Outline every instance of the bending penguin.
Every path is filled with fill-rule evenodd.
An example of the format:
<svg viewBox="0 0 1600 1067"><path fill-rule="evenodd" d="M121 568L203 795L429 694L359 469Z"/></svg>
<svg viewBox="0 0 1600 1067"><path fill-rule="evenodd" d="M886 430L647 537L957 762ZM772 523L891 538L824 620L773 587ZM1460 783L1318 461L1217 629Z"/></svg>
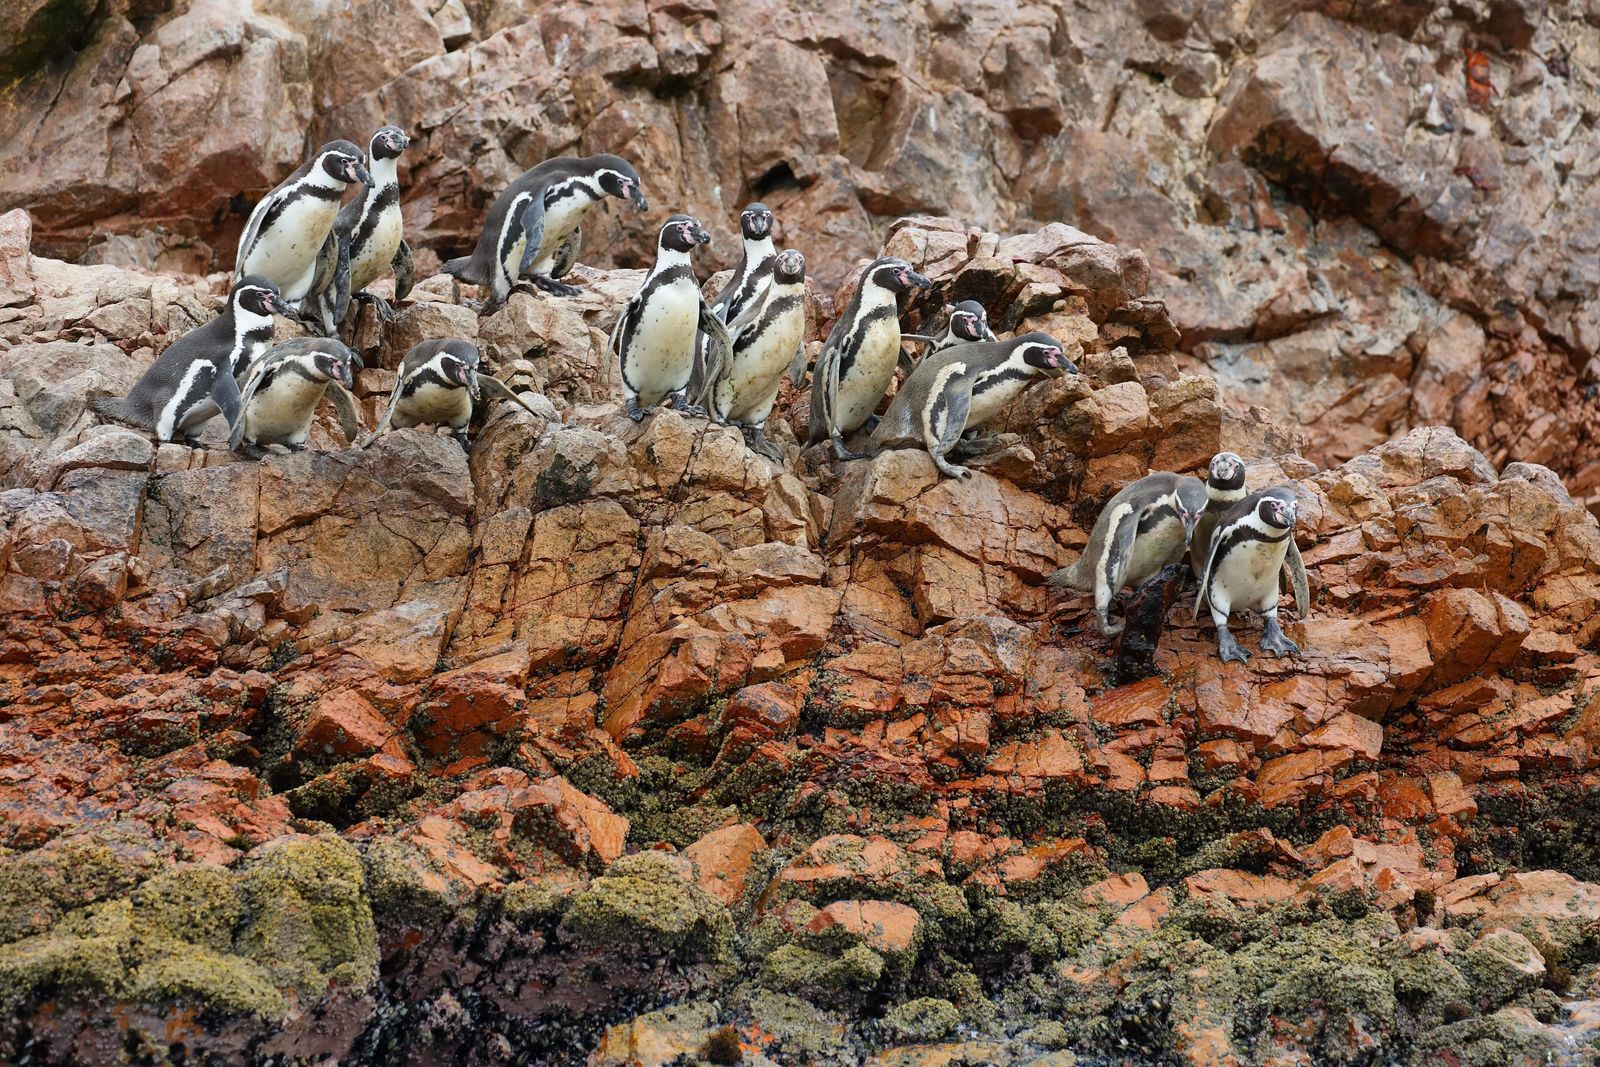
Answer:
<svg viewBox="0 0 1600 1067"><path fill-rule="evenodd" d="M721 321L731 326L749 310L762 304L772 280L776 255L772 234L774 219L772 212L761 203L751 203L740 215L740 226L743 245L741 260L736 269L709 306ZM697 343L695 372L688 390L690 395L700 394L706 385L705 362L709 338L702 333Z"/></svg>
<svg viewBox="0 0 1600 1067"><path fill-rule="evenodd" d="M1198 619L1201 607L1208 604L1217 635L1219 655L1222 661L1248 662L1252 655L1238 645L1227 626L1232 611L1253 610L1263 615L1263 634L1259 647L1280 657L1299 651L1299 647L1285 635L1277 619L1281 571L1288 569L1299 618L1305 619L1309 606L1309 589L1305 567L1293 535L1298 509L1293 492L1284 486L1252 492L1230 508L1213 531L1192 617Z"/></svg>
<svg viewBox="0 0 1600 1067"><path fill-rule="evenodd" d="M1099 631L1108 637L1121 633L1124 626L1109 619L1111 601L1123 587L1139 588L1170 563L1181 562L1206 501L1204 484L1199 479L1160 471L1129 484L1110 499L1097 518L1087 546L1074 563L1051 574L1048 584L1093 593Z"/></svg>
<svg viewBox="0 0 1600 1067"><path fill-rule="evenodd" d="M254 459L266 455L266 445L279 444L293 452L304 450L317 405L330 388L347 442L354 443L360 431L354 399L348 391L353 388L353 367L360 365L356 354L335 338L296 338L272 347L252 365L243 389L240 417L234 421L230 448Z"/></svg>
<svg viewBox="0 0 1600 1067"><path fill-rule="evenodd" d="M958 344L924 357L898 391L870 439L877 448L925 447L941 472L950 477L968 477L968 468L951 465L946 458L966 430L975 429L996 416L1040 376L1059 377L1078 368L1065 357L1061 344L1048 334L1032 333L1002 342Z"/></svg>
<svg viewBox="0 0 1600 1067"><path fill-rule="evenodd" d="M324 327L330 333L346 316L351 299L372 305L381 319L388 322L394 315L387 302L365 290L391 270L395 277L395 302L402 300L410 293L414 278L411 250L404 240L398 176L398 160L411 141L400 127L389 125L377 130L369 144L371 183L363 194L339 211L332 228L335 240L332 263L320 265L313 291Z"/></svg>
<svg viewBox="0 0 1600 1067"><path fill-rule="evenodd" d="M1246 468L1241 458L1232 452L1223 452L1215 455L1209 464L1206 479L1207 504L1197 524L1189 548L1189 555L1192 571L1197 579L1203 575L1212 533L1218 522L1233 506L1245 497Z"/></svg>
<svg viewBox="0 0 1600 1067"><path fill-rule="evenodd" d="M485 314L504 304L519 279L526 278L539 288L554 295L573 296L580 290L559 281L576 261L582 219L593 205L606 196L628 199L641 211L648 207L635 169L619 156L605 154L582 158L560 157L540 163L513 182L492 205L473 255L447 261L440 269L458 280L489 289L487 298L476 306Z"/></svg>
<svg viewBox="0 0 1600 1067"><path fill-rule="evenodd" d="M350 142L341 140L328 143L256 205L241 236L236 257L235 280L255 274L274 282L285 301L296 307L312 291L320 262L327 262L324 247L332 238L332 229L348 184L356 181L368 186L373 182L360 149Z"/></svg>
<svg viewBox="0 0 1600 1067"><path fill-rule="evenodd" d="M197 437L205 422L220 412L232 426L238 421L241 399L236 375L243 376L254 359L266 348L274 333L273 314L288 314L290 310L271 281L251 274L234 285L222 315L184 335L159 355L125 398L97 397L90 402L93 410L104 418L153 431L160 442L182 440L191 447L203 447Z"/></svg>
<svg viewBox="0 0 1600 1067"><path fill-rule="evenodd" d="M731 355L710 394L711 415L720 423L740 426L749 448L779 462L783 455L763 434L786 370L796 359L803 360L806 324L805 295L805 258L795 249L786 249L775 257L771 283L758 307L753 306L733 331Z"/></svg>
<svg viewBox="0 0 1600 1067"><path fill-rule="evenodd" d="M656 403L668 398L675 409L703 417L705 394L721 375L731 346L727 329L704 300L689 260L694 247L709 243L710 236L695 218L680 214L667 219L659 232L656 263L620 314L610 335L609 346L619 357L628 417L639 423ZM697 336L703 331L709 339L703 388L693 403L685 395L695 368Z"/></svg>
<svg viewBox="0 0 1600 1067"><path fill-rule="evenodd" d="M387 409L373 432L360 442L359 447L367 448L392 425L402 429L422 425L447 426L465 451L472 451L467 431L476 402L500 398L510 400L537 417L546 418L494 376L479 372L480 354L475 344L459 339L423 341L409 350L400 366Z"/></svg>
<svg viewBox="0 0 1600 1067"><path fill-rule="evenodd" d="M829 440L838 459L862 458L845 447L842 439L867 424L891 383L900 356L899 295L913 287L931 288L932 283L903 260L885 256L868 265L847 308L834 325L819 354L813 375L808 445Z"/></svg>

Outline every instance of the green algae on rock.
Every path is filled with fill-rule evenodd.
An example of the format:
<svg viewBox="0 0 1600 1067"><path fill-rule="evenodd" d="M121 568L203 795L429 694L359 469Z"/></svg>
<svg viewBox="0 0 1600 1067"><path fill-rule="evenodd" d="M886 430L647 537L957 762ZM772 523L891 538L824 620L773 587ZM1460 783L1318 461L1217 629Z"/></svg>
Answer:
<svg viewBox="0 0 1600 1067"><path fill-rule="evenodd" d="M371 909L364 892L364 876L358 852L344 840L331 836L280 839L257 850L248 857L239 879L248 917L236 936L237 950L266 966L278 983L310 997L321 996L332 982L360 989L375 977L378 960L376 934Z"/></svg>
<svg viewBox="0 0 1600 1067"><path fill-rule="evenodd" d="M898 1005L885 1016L884 1025L900 1039L918 1041L933 1041L946 1037L960 1023L960 1013L950 1001L929 997L922 997Z"/></svg>
<svg viewBox="0 0 1600 1067"><path fill-rule="evenodd" d="M732 919L725 906L691 883L682 861L655 851L620 857L604 873L571 899L562 922L562 929L573 938L590 946L649 952L707 962L719 962L729 957L733 933Z"/></svg>

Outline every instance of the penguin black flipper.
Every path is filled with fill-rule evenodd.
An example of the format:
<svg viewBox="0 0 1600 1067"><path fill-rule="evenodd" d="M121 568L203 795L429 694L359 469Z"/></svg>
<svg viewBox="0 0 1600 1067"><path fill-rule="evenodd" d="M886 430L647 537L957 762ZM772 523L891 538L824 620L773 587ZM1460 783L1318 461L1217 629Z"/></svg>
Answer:
<svg viewBox="0 0 1600 1067"><path fill-rule="evenodd" d="M1285 556L1284 567L1288 572L1294 594L1297 616L1303 622L1307 619L1310 604L1309 583L1303 559L1294 538L1292 532L1289 537Z"/></svg>
<svg viewBox="0 0 1600 1067"><path fill-rule="evenodd" d="M253 210L241 235L236 254L236 267L233 281L235 285L244 275L243 265L259 234L273 223L281 213L283 206L281 194L270 193Z"/></svg>
<svg viewBox="0 0 1600 1067"><path fill-rule="evenodd" d="M910 376L915 367L915 360L907 350L902 347L897 358L897 368L905 378ZM909 335L902 335L903 340ZM910 338L914 340L920 339L916 337Z"/></svg>
<svg viewBox="0 0 1600 1067"><path fill-rule="evenodd" d="M535 417L544 418L498 378L479 371L477 378L479 399L486 401L497 398L501 398L511 401Z"/></svg>
<svg viewBox="0 0 1600 1067"><path fill-rule="evenodd" d="M400 402L404 390L405 378L403 374L398 377L391 395L389 403L377 426L364 438L358 443L357 447L365 449L371 446L376 439L390 428L391 422Z"/></svg>
<svg viewBox="0 0 1600 1067"><path fill-rule="evenodd" d="M357 403L353 395L339 381L329 381L327 390L324 395L330 399L340 420L341 430L348 444L355 444L361 432L360 416Z"/></svg>
<svg viewBox="0 0 1600 1067"><path fill-rule="evenodd" d="M209 395L230 427L242 427L243 403L238 385L233 375L224 369L215 375Z"/></svg>
<svg viewBox="0 0 1600 1067"><path fill-rule="evenodd" d="M955 362L944 367L930 389L928 402L924 406L921 420L925 445L939 471L949 477L966 478L971 474L967 468L950 464L944 457L959 440L966 424L971 398L973 379L964 363Z"/></svg>
<svg viewBox="0 0 1600 1067"><path fill-rule="evenodd" d="M518 277L526 276L539 257L545 226L545 188L540 186L528 200L520 218L521 232L526 242L517 272Z"/></svg>
<svg viewBox="0 0 1600 1067"><path fill-rule="evenodd" d="M698 396L690 395L690 402L709 409L711 393L716 383L730 366L732 361L733 344L729 328L702 299L699 314L699 329L706 338L703 384ZM748 321L741 319L741 328L758 317L758 309L752 308Z"/></svg>
<svg viewBox="0 0 1600 1067"><path fill-rule="evenodd" d="M839 316L820 350L813 370L811 396L811 408L808 435L808 443L818 443L824 440L833 440L836 453L843 450L842 441L837 440L835 425L835 405L840 371L839 367L840 347L843 341L847 323L846 316Z"/></svg>
<svg viewBox="0 0 1600 1067"><path fill-rule="evenodd" d="M608 338L609 350L620 358L623 349L630 340L636 328L640 305L640 298L637 294L624 305Z"/></svg>
<svg viewBox="0 0 1600 1067"><path fill-rule="evenodd" d="M803 384L808 365L805 343L803 338L797 347L795 355L790 365L788 373L791 383L798 390Z"/></svg>
<svg viewBox="0 0 1600 1067"><path fill-rule="evenodd" d="M390 265L395 277L395 295L393 300L397 303L406 298L412 290L414 283L414 268L411 250L406 242L402 239Z"/></svg>
<svg viewBox="0 0 1600 1067"><path fill-rule="evenodd" d="M1208 602L1207 591L1215 562L1217 548L1221 539L1223 527L1220 522L1212 533L1211 542L1206 554L1204 569L1200 581L1192 613L1192 619L1198 621L1201 610Z"/></svg>
<svg viewBox="0 0 1600 1067"><path fill-rule="evenodd" d="M249 370L239 402L240 413L246 409L256 393L258 386L268 377L268 368L265 360L258 360ZM237 451L242 441L244 430L244 418L230 418L231 434L229 444L229 450Z"/></svg>

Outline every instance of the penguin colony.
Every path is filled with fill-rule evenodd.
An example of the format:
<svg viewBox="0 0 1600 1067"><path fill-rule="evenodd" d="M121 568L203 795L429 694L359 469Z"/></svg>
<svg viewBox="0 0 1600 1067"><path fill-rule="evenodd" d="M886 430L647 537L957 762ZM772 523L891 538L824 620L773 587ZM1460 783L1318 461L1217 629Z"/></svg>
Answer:
<svg viewBox="0 0 1600 1067"><path fill-rule="evenodd" d="M328 142L256 205L239 240L232 288L222 314L168 346L125 397L95 397L92 407L101 417L152 431L159 441L202 447L198 433L217 414L229 423L231 449L258 460L275 444L293 452L305 449L317 405L330 398L347 441L365 448L390 428L445 427L467 451L474 413L501 399L554 422L558 415L542 396L514 392L484 369L477 346L455 337L423 341L403 356L387 408L375 429L364 435L352 389L363 360L338 335L352 336L366 307L388 322L393 308L368 288L392 273L396 303L408 297L413 279L411 251L405 241L398 170L409 136L392 124L376 131L365 152L348 140ZM971 475L950 457L981 455L993 446L982 430L1039 379L1077 373L1059 340L1040 332L999 340L976 300L952 306L938 334L901 333L901 296L933 284L904 260L885 256L869 264L814 360L807 445L826 442L841 461L896 448L924 448L947 478ZM774 243L774 214L755 202L739 216L744 255L721 291L706 300L693 268L693 252L711 240L700 220L678 213L659 226L654 265L615 320L608 343L618 359L627 417L639 423L659 405L741 429L749 449L781 464L785 456L763 433L786 374L799 388L807 372L804 256ZM1091 594L1099 631L1114 638L1125 628L1110 615L1121 592L1162 585L1160 597L1140 596L1140 639L1149 644L1149 603L1165 612L1179 567L1197 579L1193 616L1208 607L1224 662L1250 659L1228 628L1234 613L1250 610L1263 618L1260 648L1281 657L1299 651L1278 622L1280 571L1288 574L1301 620L1309 607L1308 579L1295 541L1296 499L1287 486L1246 491L1246 463L1232 452L1214 456L1204 479L1157 471L1124 487L1103 506L1080 558L1049 576L1050 585ZM581 290L562 280L578 260L584 215L608 196L648 210L639 174L624 158L603 155L548 159L512 182L491 205L472 255L444 262L460 302L490 315L520 289L568 298ZM310 334L272 346L276 315L297 320ZM864 431L871 452L851 452L845 440ZM905 378L882 416L877 413L899 370ZM460 283L478 287L480 301L462 300ZM903 347L906 340L926 346L919 361ZM362 190L345 205L352 184Z"/></svg>

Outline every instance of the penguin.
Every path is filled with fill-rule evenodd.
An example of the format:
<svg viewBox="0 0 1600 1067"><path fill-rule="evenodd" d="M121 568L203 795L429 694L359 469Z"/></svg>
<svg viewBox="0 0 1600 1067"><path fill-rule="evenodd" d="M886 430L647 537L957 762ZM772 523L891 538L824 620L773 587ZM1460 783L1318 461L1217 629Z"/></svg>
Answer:
<svg viewBox="0 0 1600 1067"><path fill-rule="evenodd" d="M290 310L272 281L250 274L234 285L222 315L184 335L160 354L125 398L97 397L90 403L102 417L155 432L159 442L182 440L191 447L203 447L196 436L206 421L221 412L232 426L239 419L240 403L238 380L270 341L275 328L273 314L288 314Z"/></svg>
<svg viewBox="0 0 1600 1067"><path fill-rule="evenodd" d="M312 290L325 244L332 240L332 230L346 187L351 183L373 184L362 151L350 141L331 141L259 202L250 216L237 248L235 279L257 274L275 283L285 301L296 307Z"/></svg>
<svg viewBox="0 0 1600 1067"><path fill-rule="evenodd" d="M1213 530L1192 616L1198 620L1201 607L1208 604L1217 635L1219 656L1222 661L1248 662L1252 655L1238 645L1227 627L1232 611L1252 609L1263 616L1263 634L1259 647L1280 657L1298 652L1300 648L1285 635L1277 619L1281 570L1288 570L1300 619L1305 619L1309 606L1309 586L1304 564L1293 535L1298 510L1295 496L1288 487L1275 487L1249 494L1229 509Z"/></svg>
<svg viewBox="0 0 1600 1067"><path fill-rule="evenodd" d="M1111 498L1100 513L1091 532L1089 543L1074 563L1051 574L1048 584L1093 593L1099 630L1105 637L1120 634L1124 626L1109 619L1110 602L1122 588L1139 588L1165 566L1182 560L1206 501L1204 484L1197 478L1159 471L1129 484Z"/></svg>
<svg viewBox="0 0 1600 1067"><path fill-rule="evenodd" d="M1197 579L1202 576L1210 546L1211 535L1218 521L1239 501L1245 497L1245 464L1239 456L1229 451L1215 454L1209 465L1206 480L1207 504L1197 524L1190 544L1189 555L1192 571Z"/></svg>
<svg viewBox="0 0 1600 1067"><path fill-rule="evenodd" d="M740 425L749 448L779 462L783 454L764 437L764 431L786 369L795 358L802 358L806 324L805 293L805 258L796 249L786 249L774 258L771 280L757 311L741 316L742 321L732 335L732 354L711 393L711 414L719 423Z"/></svg>
<svg viewBox="0 0 1600 1067"><path fill-rule="evenodd" d="M839 460L862 458L844 447L843 438L868 423L891 382L900 356L900 338L898 295L914 287L929 289L933 283L903 260L885 256L868 265L843 315L836 321L819 354L813 374L808 445L829 439Z"/></svg>
<svg viewBox="0 0 1600 1067"><path fill-rule="evenodd" d="M657 402L669 398L673 407L693 415L704 416L704 395L721 375L731 344L727 329L703 299L689 259L694 248L711 240L697 219L681 214L670 217L659 231L656 263L633 298L625 305L611 332L609 346L619 357L628 417L639 423ZM693 374L698 331L710 337L702 395L692 402L684 395Z"/></svg>
<svg viewBox="0 0 1600 1067"><path fill-rule="evenodd" d="M476 402L502 398L510 400L537 417L544 417L496 377L479 372L480 354L476 346L460 338L424 341L409 349L400 366L388 406L377 427L358 446L366 449L392 425L403 429L425 424L447 426L466 452L472 451L467 431Z"/></svg>
<svg viewBox="0 0 1600 1067"><path fill-rule="evenodd" d="M411 290L414 277L411 250L404 240L398 176L398 160L411 141L398 126L388 125L376 131L369 144L371 182L363 196L356 198L338 212L333 227L335 239L333 268L319 267L319 278L312 291L319 296L318 312L328 332L345 319L350 300L371 304L382 321L390 321L394 315L387 302L364 290L392 269L395 277L395 301L403 300Z"/></svg>
<svg viewBox="0 0 1600 1067"><path fill-rule="evenodd" d="M743 246L741 262L709 306L721 321L731 326L749 310L761 304L771 283L776 255L772 234L774 219L772 212L761 203L752 203L741 212L740 223ZM709 339L702 333L697 341L695 370L688 391L691 396L701 393L707 385L704 366Z"/></svg>
<svg viewBox="0 0 1600 1067"><path fill-rule="evenodd" d="M252 364L242 392L239 418L234 421L230 448L252 458L260 458L268 445L281 444L294 453L304 449L317 405L331 386L347 441L354 442L359 432L355 403L349 392L353 387L353 367L360 365L355 353L335 338L296 338L274 346Z"/></svg>
<svg viewBox="0 0 1600 1067"><path fill-rule="evenodd" d="M902 334L903 340L926 343L928 347L924 352L924 358L957 344L996 341L996 337L987 325L987 314L983 305L975 300L968 300L952 306L943 331L936 335ZM902 347L898 367L907 377L912 373L917 361Z"/></svg>
<svg viewBox="0 0 1600 1067"><path fill-rule="evenodd" d="M1043 376L1058 377L1078 370L1065 356L1061 343L1046 333L1030 333L1007 341L957 344L924 357L894 397L870 438L876 450L924 446L943 475L966 478L971 472L945 459L965 431L975 429L995 417L1034 381Z"/></svg>
<svg viewBox="0 0 1600 1067"><path fill-rule="evenodd" d="M560 157L545 161L522 175L504 191L491 207L473 255L447 261L440 269L460 281L489 289L487 299L474 305L485 314L502 306L521 277L553 295L573 296L580 290L557 280L576 263L580 222L589 209L606 195L630 200L640 211L648 209L635 168L616 155L603 154L584 158Z"/></svg>

